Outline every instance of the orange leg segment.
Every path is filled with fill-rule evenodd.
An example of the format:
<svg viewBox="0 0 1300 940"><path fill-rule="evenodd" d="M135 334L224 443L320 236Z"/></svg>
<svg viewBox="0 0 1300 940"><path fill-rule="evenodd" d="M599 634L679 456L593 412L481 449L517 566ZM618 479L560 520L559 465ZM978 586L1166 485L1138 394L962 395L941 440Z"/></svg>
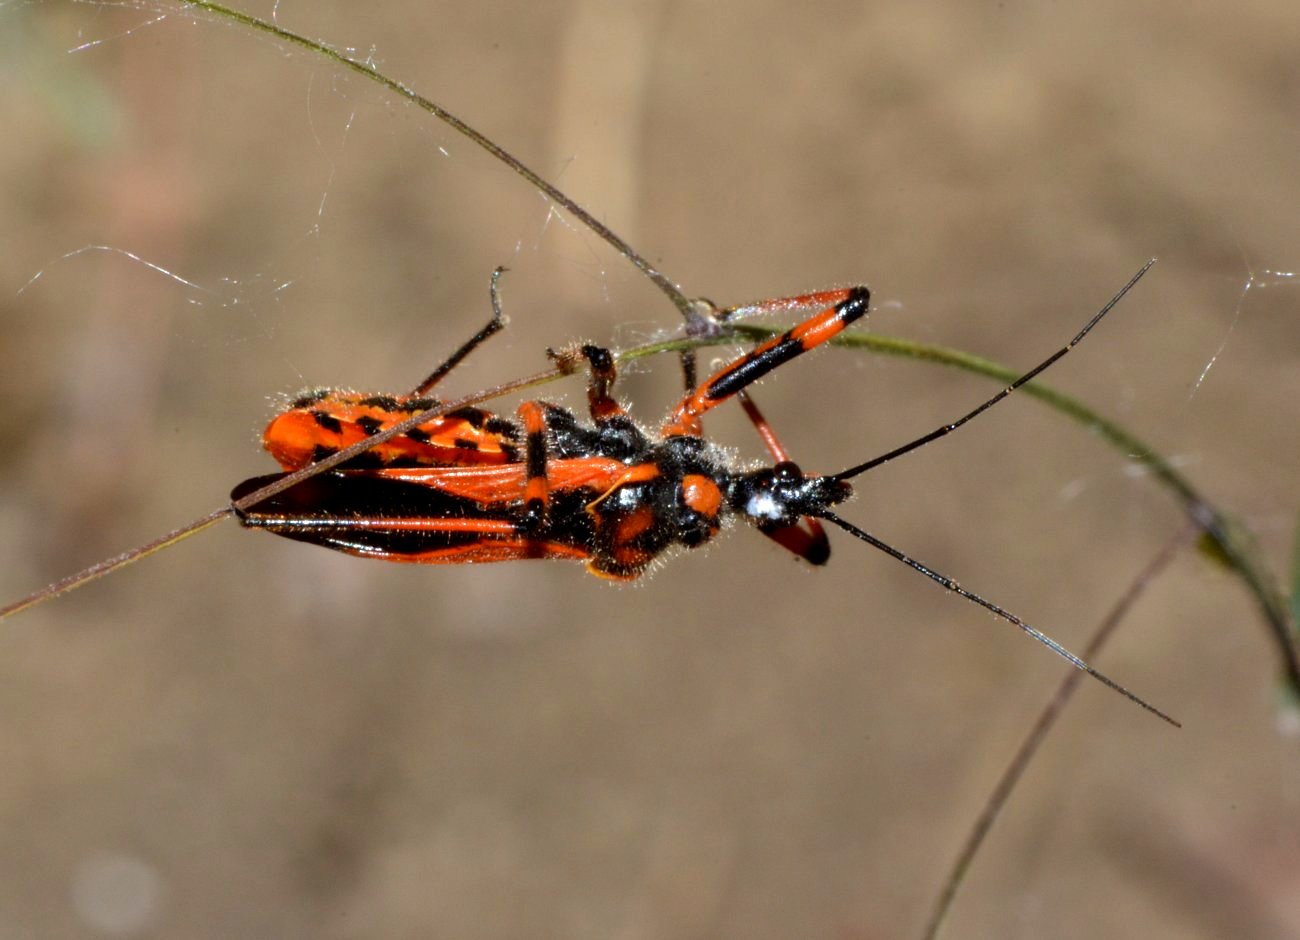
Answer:
<svg viewBox="0 0 1300 940"><path fill-rule="evenodd" d="M740 392L778 367L827 341L867 313L870 294L865 286L844 289L760 302L728 311L729 315L785 310L830 304L818 313L778 336L771 339L726 366L682 399L663 428L663 436L702 436L700 419L703 414Z"/></svg>

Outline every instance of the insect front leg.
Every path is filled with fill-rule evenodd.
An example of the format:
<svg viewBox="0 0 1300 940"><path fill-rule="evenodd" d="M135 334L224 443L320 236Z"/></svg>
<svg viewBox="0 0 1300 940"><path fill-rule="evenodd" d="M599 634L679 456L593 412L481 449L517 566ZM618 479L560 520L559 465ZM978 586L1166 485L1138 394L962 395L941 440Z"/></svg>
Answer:
<svg viewBox="0 0 1300 940"><path fill-rule="evenodd" d="M826 564L830 555L830 544L824 528L818 519L804 516L797 525L771 528L759 528L762 533L792 553L815 565ZM743 408L776 463L790 463L790 457L766 419L748 392L742 390L736 394Z"/></svg>
<svg viewBox="0 0 1300 940"><path fill-rule="evenodd" d="M748 386L790 360L828 341L849 325L864 316L869 308L870 292L864 285L850 288L768 300L722 311L717 318L723 321L737 316L818 307L820 311L782 334L764 343L724 367L683 398L663 428L664 437L702 435L700 416L733 396L739 396L744 409L777 464L789 463L789 456L767 421L746 391ZM763 533L791 552L813 564L825 564L830 554L829 541L821 524L813 518L804 518L799 525L762 529Z"/></svg>
<svg viewBox="0 0 1300 940"><path fill-rule="evenodd" d="M850 288L765 301L724 311L726 318L753 312L762 313L825 306L822 310L784 333L765 342L721 369L682 399L663 428L663 436L702 436L701 416L746 388L778 367L831 339L849 325L865 315L869 307L870 292L864 285Z"/></svg>

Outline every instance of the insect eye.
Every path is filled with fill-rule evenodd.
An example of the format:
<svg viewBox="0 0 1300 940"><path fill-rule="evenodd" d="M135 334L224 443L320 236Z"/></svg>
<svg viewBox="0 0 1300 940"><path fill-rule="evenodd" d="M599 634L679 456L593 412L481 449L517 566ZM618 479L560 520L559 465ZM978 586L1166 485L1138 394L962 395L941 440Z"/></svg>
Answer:
<svg viewBox="0 0 1300 940"><path fill-rule="evenodd" d="M773 481L778 484L790 484L799 482L804 478L804 474L796 463L789 461L782 461L773 466Z"/></svg>

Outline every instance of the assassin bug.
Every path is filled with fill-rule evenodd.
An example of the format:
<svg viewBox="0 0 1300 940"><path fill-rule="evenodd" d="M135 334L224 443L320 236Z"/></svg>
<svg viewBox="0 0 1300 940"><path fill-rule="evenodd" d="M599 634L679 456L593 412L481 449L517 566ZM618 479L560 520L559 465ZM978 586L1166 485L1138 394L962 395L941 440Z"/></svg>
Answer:
<svg viewBox="0 0 1300 940"><path fill-rule="evenodd" d="M316 391L301 397L269 424L263 442L287 472L249 479L232 491L242 525L352 554L394 561L439 564L557 558L584 560L590 572L616 581L637 578L670 547L694 548L713 539L729 515L745 518L771 539L814 565L829 560L829 542L819 520L831 523L1010 622L1084 671L1174 725L1173 719L1099 672L1028 623L839 517L830 508L852 495L848 480L950 433L996 404L1056 362L1082 340L1152 265L1149 261L1064 347L970 412L872 460L831 475L806 474L791 460L745 390L781 365L825 343L868 312L870 291L861 286L766 301L711 313L721 323L738 313L816 308L816 314L726 365L683 397L655 437L644 433L612 396L615 363L609 350L588 344L580 350L588 369L588 406L592 424L586 427L567 409L545 402L525 401L515 423L479 409L453 409L424 420L438 405L426 396L436 383L503 324L496 269L492 282L493 319L408 395L399 397ZM771 467L743 471L703 436L701 416L737 396L776 461ZM296 483L289 480L316 460L345 458L332 469ZM264 500L260 494L270 486L279 490Z"/></svg>
<svg viewBox="0 0 1300 940"><path fill-rule="evenodd" d="M687 299L671 281L598 220L507 152L443 108L389 79L386 87L414 102L505 163L613 247L658 286L697 329L721 329L727 320L743 314L819 308L813 316L733 362L684 396L656 439L648 437L629 420L610 394L614 361L603 348L586 347L592 427L585 427L566 410L537 401L520 406L518 425L485 412L469 412L421 398L449 371L502 324L494 288L494 318L408 396L350 397L328 392L302 399L273 423L272 449L287 472L247 481L235 489L233 504L138 549L96 565L0 610L4 617L103 575L235 513L246 525L359 554L396 560L458 562L544 557L580 558L596 573L615 579L634 578L671 545L693 547L711 539L727 516L744 516L775 541L814 564L826 561L830 548L819 520L830 522L1018 627L1077 667L1173 724L1173 720L1097 671L1026 622L837 516L830 507L849 497L848 480L955 430L1029 381L1076 346L1150 266L1144 267L1066 346L966 415L879 457L830 476L805 475L788 457L746 391L749 385L785 362L826 342L867 311L869 296L865 288L829 291L720 310L706 301ZM738 470L702 437L701 416L732 396L738 398L776 461L758 472ZM369 67L303 37L214 3L198 2L199 6L311 49L373 79ZM328 445L306 433L314 424L332 437ZM688 386L694 386L692 362L684 357Z"/></svg>
<svg viewBox="0 0 1300 940"><path fill-rule="evenodd" d="M239 514L244 525L357 554L394 560L433 563L499 561L538 557L583 558L591 572L610 579L635 579L670 546L697 547L715 536L729 513L748 517L768 536L816 565L830 556L821 526L799 521L849 497L851 489L841 479L805 476L778 451L778 466L748 473L732 470L722 452L704 439L699 418L781 364L821 344L867 313L870 292L857 287L763 303L783 309L819 308L819 314L732 363L682 399L656 439L642 431L610 394L616 372L610 351L590 344L580 349L589 369L588 404L593 426L585 428L568 409L532 400L520 405L516 424L477 409L457 409L385 442L326 475L317 476ZM410 394L399 399L320 392L305 396L271 422L264 437L266 447L289 472L375 432L383 425L376 411L405 415L430 409L434 402L421 398L450 367L445 364ZM501 321L497 285L500 268L493 277L494 320L466 345L470 348L494 332ZM276 480L275 475L246 481L231 494L235 501Z"/></svg>

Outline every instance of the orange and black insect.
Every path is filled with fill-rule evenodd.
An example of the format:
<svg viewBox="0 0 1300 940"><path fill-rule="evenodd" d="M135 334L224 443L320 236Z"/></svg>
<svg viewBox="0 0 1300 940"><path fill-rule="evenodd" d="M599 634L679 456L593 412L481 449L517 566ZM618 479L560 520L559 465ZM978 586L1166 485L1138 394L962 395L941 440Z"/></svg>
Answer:
<svg viewBox="0 0 1300 940"><path fill-rule="evenodd" d="M657 436L645 433L611 395L616 366L609 350L588 344L579 351L588 368L588 426L558 404L526 400L512 421L478 408L460 408L423 422L326 472L297 484L239 514L243 525L358 555L418 563L463 563L538 558L582 558L591 572L610 579L634 579L672 546L694 548L714 538L729 515L748 517L765 534L816 565L830 556L826 535L813 518L851 494L848 483L831 477L806 477L785 456L751 402L745 401L780 461L774 468L736 472L726 454L702 436L701 417L783 363L823 343L868 312L869 291L857 287L765 302L758 308L819 309L810 319L739 358L682 399ZM289 473L436 405L426 394L470 350L500 328L499 271L493 274L493 320L409 395L397 397L318 391L304 395L271 422L264 435L265 446ZM283 473L247 480L231 494L235 502L284 477Z"/></svg>
<svg viewBox="0 0 1300 940"><path fill-rule="evenodd" d="M829 560L829 543L820 521L827 521L1009 621L1075 665L1168 721L1173 720L1100 673L1029 624L834 514L832 507L851 497L850 479L954 431L1048 368L1083 339L1151 265L1147 265L1060 350L969 413L879 457L832 475L809 474L792 462L745 390L774 369L828 341L868 312L870 292L861 286L764 301L741 308L746 312L815 308L814 315L731 362L683 397L655 436L636 425L612 394L616 366L609 350L588 344L580 350L588 369L588 425L560 405L531 400L520 404L515 421L478 409L455 409L423 422L418 415L437 406L426 394L456 363L502 326L496 271L492 283L493 319L409 395L397 397L318 391L302 397L269 424L263 442L287 472L254 478L236 486L231 498L238 504L307 465L374 436L378 443L328 471L296 483L238 512L242 525L360 556L405 562L444 564L555 558L583 560L594 575L621 580L636 578L671 548L695 548L713 540L729 517L744 518L771 539L814 565ZM760 469L741 469L702 433L701 416L733 397L739 398L776 462ZM380 440L379 434L414 416L414 426ZM711 313L716 323L735 315L735 308Z"/></svg>
<svg viewBox="0 0 1300 940"><path fill-rule="evenodd" d="M539 558L582 559L593 573L612 579L634 579L674 547L694 548L711 540L728 519L743 518L784 547L814 565L829 559L829 543L821 522L829 522L1008 621L1084 671L1171 723L1176 723L1019 618L836 515L832 508L851 496L850 479L958 429L1046 369L1081 341L1149 267L1144 267L1067 345L968 414L873 459L831 475L808 474L792 462L748 394L749 386L781 365L825 343L868 311L869 294L865 286L826 291L720 310L707 301L688 299L675 284L594 216L499 146L437 104L394 82L385 85L444 122L512 169L613 248L661 289L687 320L688 332L723 331L727 320L750 314L815 309L809 319L741 356L702 383L694 382L693 360L683 355L688 390L656 435L638 428L612 395L616 362L606 349L589 345L564 366L587 363L590 425L558 405L527 400L513 418L430 398L429 393L461 360L504 325L493 274L493 318L407 396L363 395L325 391L300 397L268 427L264 441L285 472L251 479L235 487L232 503L138 548L92 566L0 609L3 618L130 564L234 513L245 526L363 556L406 562L459 563ZM702 435L701 416L730 398L738 399L774 458L771 467L744 469ZM369 67L269 23L241 16L239 21L319 52L369 78Z"/></svg>

